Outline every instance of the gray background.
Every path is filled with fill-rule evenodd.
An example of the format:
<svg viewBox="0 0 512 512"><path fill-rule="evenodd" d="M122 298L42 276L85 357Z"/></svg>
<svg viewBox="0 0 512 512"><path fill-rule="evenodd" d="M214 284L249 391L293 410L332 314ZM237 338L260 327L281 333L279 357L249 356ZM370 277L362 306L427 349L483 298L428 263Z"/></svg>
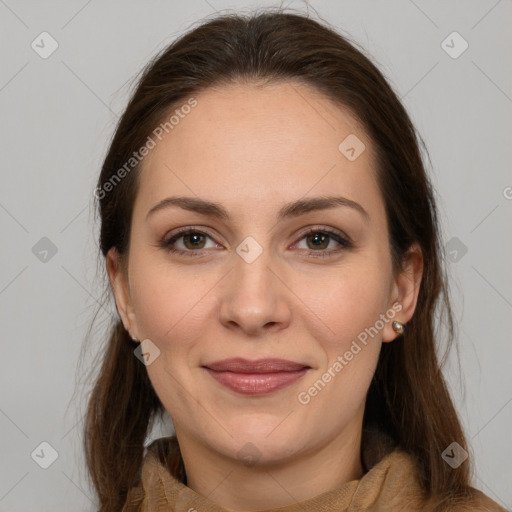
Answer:
<svg viewBox="0 0 512 512"><path fill-rule="evenodd" d="M78 365L86 331L100 300L104 284L97 275L97 226L92 207L92 190L113 129L127 101L131 80L152 55L203 16L227 9L271 5L277 2L229 2L221 0L159 1L28 1L0 0L1 40L0 92L2 157L0 203L2 238L0 286L0 321L2 341L0 416L1 440L0 511L46 511L93 510L92 492L87 483L81 450L81 419L88 382L85 370L93 364L93 357L112 310L112 304L101 310L93 337L83 354L82 365ZM510 62L512 43L512 0L450 1L403 0L391 2L332 0L309 2L323 18L364 46L396 89L427 144L432 161L432 178L439 195L444 243L453 282L452 292L459 329L461 367L452 353L445 371L472 446L477 468L474 485L508 508L512 508L512 371L511 324L512 308L512 170L512 76ZM447 53L441 43L456 30L470 46L457 59ZM58 49L45 60L31 48L45 30L58 42ZM451 53L462 50L462 39L448 38ZM39 467L52 461L52 451L40 442L49 442L59 456L47 470ZM287 2L292 8L306 10L306 3ZM50 40L45 38L44 51L51 49Z"/></svg>

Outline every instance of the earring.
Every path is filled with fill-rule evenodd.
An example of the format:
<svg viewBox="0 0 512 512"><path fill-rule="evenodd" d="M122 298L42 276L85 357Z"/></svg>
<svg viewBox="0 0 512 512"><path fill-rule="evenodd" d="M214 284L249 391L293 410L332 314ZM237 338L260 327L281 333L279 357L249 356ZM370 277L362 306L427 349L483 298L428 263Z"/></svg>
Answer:
<svg viewBox="0 0 512 512"><path fill-rule="evenodd" d="M140 341L136 338L137 337L132 336L131 335L131 339L136 342Z"/></svg>
<svg viewBox="0 0 512 512"><path fill-rule="evenodd" d="M393 321L392 323L392 327L400 336L405 330L406 324L399 321Z"/></svg>

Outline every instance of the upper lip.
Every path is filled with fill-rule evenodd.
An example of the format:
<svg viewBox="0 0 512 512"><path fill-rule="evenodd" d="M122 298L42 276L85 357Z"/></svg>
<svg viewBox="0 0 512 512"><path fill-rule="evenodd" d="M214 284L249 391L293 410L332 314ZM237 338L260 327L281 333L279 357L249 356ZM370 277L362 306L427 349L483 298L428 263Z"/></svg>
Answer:
<svg viewBox="0 0 512 512"><path fill-rule="evenodd" d="M304 364L288 360L271 358L273 359L261 359L253 361L241 358L231 358L202 365L205 367L215 371L229 371L239 373L270 373L286 371L296 371L305 368L309 368L309 366Z"/></svg>

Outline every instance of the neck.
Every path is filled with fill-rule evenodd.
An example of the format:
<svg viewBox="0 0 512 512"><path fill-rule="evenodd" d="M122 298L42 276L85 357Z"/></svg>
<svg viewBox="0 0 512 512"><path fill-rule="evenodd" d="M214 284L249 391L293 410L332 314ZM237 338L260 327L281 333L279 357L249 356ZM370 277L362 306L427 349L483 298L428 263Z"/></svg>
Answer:
<svg viewBox="0 0 512 512"><path fill-rule="evenodd" d="M187 484L192 490L225 508L235 511L251 512L283 507L299 503L336 488L344 483L361 478L363 474L360 454L361 440L361 423L348 428L321 446L316 446L306 453L301 451L285 462L247 465L238 460L225 457L192 437L175 425L177 436L186 470Z"/></svg>

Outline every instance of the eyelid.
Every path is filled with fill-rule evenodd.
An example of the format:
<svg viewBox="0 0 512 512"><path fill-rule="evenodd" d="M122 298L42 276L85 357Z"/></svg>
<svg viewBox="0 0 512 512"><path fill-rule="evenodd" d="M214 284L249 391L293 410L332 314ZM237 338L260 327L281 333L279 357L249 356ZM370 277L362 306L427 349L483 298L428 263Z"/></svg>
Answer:
<svg viewBox="0 0 512 512"><path fill-rule="evenodd" d="M345 249L354 247L352 240L341 230L324 225L316 224L304 227L296 236L297 238L290 247L294 247L308 235L315 233L323 233L338 243L341 248L336 249L311 250L303 249L309 254L315 257L320 256L328 256L336 254ZM191 233L198 234L208 237L217 244L214 236L208 232L206 228L198 226L188 226L177 229L169 235L165 235L161 240L158 245L163 248L172 253L182 254L192 256L202 256L204 252L210 249L187 250L170 248L173 242L184 236Z"/></svg>
<svg viewBox="0 0 512 512"><path fill-rule="evenodd" d="M202 226L191 225L188 226L177 228L166 233L162 238L164 240L169 240L180 235L184 235L190 233L197 233L204 234L212 238L215 238L213 234L208 231L209 228Z"/></svg>
<svg viewBox="0 0 512 512"><path fill-rule="evenodd" d="M308 234L318 232L322 232L342 239L348 243L352 244L351 238L347 235L342 230L325 225L314 224L314 225L307 226L296 235L301 239Z"/></svg>
<svg viewBox="0 0 512 512"><path fill-rule="evenodd" d="M182 237L192 233L197 234L208 237L214 242L219 245L214 236L205 229L207 228L196 226L188 226L179 228L175 231L171 231L171 233L164 235L157 245L172 252L181 253L201 253L201 251L205 251L207 249L200 249L195 251L191 250L184 250L180 249L172 250L170 248L171 242L174 243Z"/></svg>

